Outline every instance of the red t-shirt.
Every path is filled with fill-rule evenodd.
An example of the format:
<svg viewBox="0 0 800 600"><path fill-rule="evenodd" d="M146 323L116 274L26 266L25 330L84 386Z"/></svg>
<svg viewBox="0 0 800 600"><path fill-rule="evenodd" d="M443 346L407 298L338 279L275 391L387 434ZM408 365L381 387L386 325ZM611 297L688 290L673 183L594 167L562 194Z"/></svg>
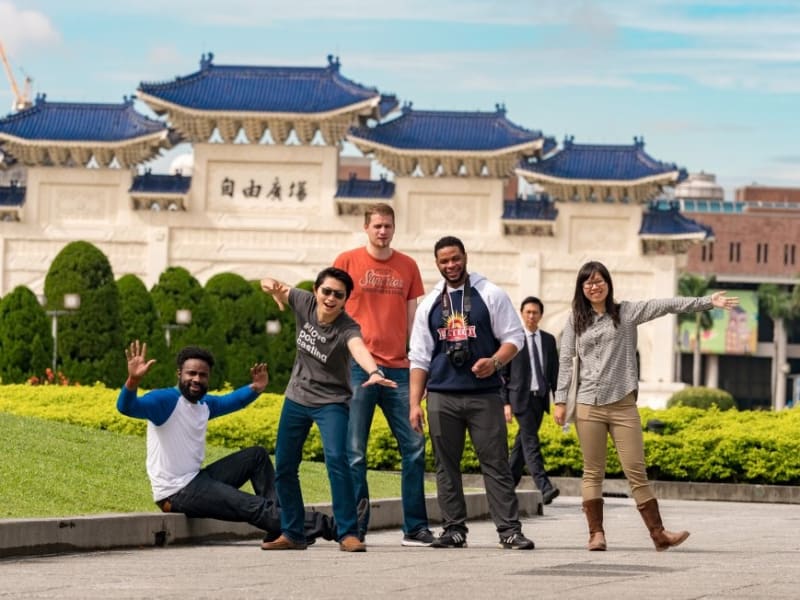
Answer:
<svg viewBox="0 0 800 600"><path fill-rule="evenodd" d="M407 309L408 301L424 295L424 288L418 266L412 258L395 250L388 260L378 260L369 255L365 246L339 254L333 265L348 272L354 281L354 289L346 305L346 311L360 324L365 344L379 365L395 368L408 367L407 348Z"/></svg>

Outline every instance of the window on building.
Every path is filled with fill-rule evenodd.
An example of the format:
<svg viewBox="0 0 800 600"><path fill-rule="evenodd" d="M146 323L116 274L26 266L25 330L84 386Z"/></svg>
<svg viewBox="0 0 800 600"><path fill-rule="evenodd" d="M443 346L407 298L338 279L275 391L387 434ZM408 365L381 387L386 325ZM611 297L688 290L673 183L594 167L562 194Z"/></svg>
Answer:
<svg viewBox="0 0 800 600"><path fill-rule="evenodd" d="M795 265L796 244L784 244L784 265Z"/></svg>
<svg viewBox="0 0 800 600"><path fill-rule="evenodd" d="M736 262L736 263L740 262L741 242L731 242L729 245L729 262Z"/></svg>
<svg viewBox="0 0 800 600"><path fill-rule="evenodd" d="M706 244L702 246L701 253L701 262L713 262L713 256L714 246L713 242Z"/></svg>
<svg viewBox="0 0 800 600"><path fill-rule="evenodd" d="M759 264L766 264L768 261L768 243L758 243L757 245L756 262Z"/></svg>

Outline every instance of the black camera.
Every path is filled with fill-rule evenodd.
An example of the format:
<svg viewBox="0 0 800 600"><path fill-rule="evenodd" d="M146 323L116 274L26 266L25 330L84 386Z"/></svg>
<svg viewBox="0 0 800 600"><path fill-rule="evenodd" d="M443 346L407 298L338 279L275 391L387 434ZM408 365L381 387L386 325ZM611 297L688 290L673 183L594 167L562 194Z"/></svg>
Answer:
<svg viewBox="0 0 800 600"><path fill-rule="evenodd" d="M470 358L471 354L467 343L458 342L448 345L446 353L451 364L456 368L460 368L464 366Z"/></svg>

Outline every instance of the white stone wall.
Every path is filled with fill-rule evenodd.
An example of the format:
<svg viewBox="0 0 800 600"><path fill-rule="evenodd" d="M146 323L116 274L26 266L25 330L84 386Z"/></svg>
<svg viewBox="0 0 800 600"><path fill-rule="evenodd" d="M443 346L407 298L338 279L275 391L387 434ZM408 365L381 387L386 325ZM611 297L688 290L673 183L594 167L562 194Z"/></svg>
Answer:
<svg viewBox="0 0 800 600"><path fill-rule="evenodd" d="M150 288L167 266L185 266L202 284L219 272L236 272L251 280L269 275L293 284L313 277L341 251L365 243L361 216L339 216L335 199L338 167L338 148L331 146L282 146L222 144L199 144L194 147L194 172L185 212L134 210L129 193L133 173L125 170L38 167L28 170L26 201L20 223L0 222L0 295L22 284L41 294L46 273L55 255L70 241L85 240L97 245L109 258L116 277L133 272ZM516 306L526 295L538 295L546 305L542 328L558 335L569 312L577 270L586 260L601 260L613 274L618 301L674 295L679 260L671 256L643 257L638 234L642 212L641 205L560 203L553 237L511 236L502 234L502 180L435 177L397 177L394 204L398 219L394 247L416 258L428 289L440 279L433 256L433 243L445 234L460 237L467 248L469 269L482 273L506 290ZM673 389L675 320L669 316L639 328L643 403L662 404ZM281 185L280 200L273 184Z"/></svg>

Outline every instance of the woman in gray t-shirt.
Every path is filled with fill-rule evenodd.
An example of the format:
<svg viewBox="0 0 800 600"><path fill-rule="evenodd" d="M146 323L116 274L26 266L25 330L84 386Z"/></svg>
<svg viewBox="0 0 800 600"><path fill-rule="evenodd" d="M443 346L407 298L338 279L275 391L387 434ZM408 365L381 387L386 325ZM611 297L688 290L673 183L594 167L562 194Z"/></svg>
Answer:
<svg viewBox="0 0 800 600"><path fill-rule="evenodd" d="M304 444L313 423L317 424L321 434L326 466L329 478L340 549L344 551L365 551L366 547L358 538L356 505L346 451L346 437L349 417L348 404L352 394L350 382L350 357L370 374L365 386L377 384L396 388L396 383L386 378L364 344L359 326L344 310L345 303L353 289L352 279L345 271L331 267L319 272L312 293L294 288L270 278L261 280L261 289L273 297L281 311L287 303L296 315L296 356L279 422L276 447L276 490L282 510L281 517L282 535L275 541L262 543L263 550L305 549L304 522L304 505L298 474Z"/></svg>

